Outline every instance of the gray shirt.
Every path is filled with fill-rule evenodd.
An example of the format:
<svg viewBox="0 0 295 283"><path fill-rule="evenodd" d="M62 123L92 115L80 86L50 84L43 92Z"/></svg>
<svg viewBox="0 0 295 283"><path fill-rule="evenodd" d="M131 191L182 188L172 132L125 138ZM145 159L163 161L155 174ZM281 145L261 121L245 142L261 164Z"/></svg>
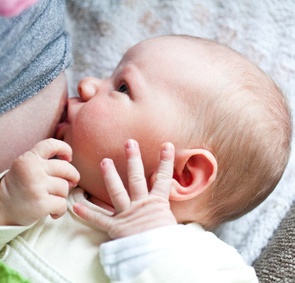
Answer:
<svg viewBox="0 0 295 283"><path fill-rule="evenodd" d="M71 59L69 36L65 31L65 17L66 9L64 0L40 0L30 8L22 13L18 16L10 18L0 17L0 115L10 110L36 94L50 83L63 71L69 66Z"/></svg>

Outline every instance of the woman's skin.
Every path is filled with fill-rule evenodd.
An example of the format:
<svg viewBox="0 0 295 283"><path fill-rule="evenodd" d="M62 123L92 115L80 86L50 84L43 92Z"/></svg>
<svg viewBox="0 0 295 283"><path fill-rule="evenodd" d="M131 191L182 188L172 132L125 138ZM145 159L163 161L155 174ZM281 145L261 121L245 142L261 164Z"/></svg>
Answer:
<svg viewBox="0 0 295 283"><path fill-rule="evenodd" d="M0 172L1 172L11 167L13 160L33 147L37 142L53 136L64 109L67 98L67 83L65 74L62 73L44 89L34 96L12 110L7 112L0 116Z"/></svg>

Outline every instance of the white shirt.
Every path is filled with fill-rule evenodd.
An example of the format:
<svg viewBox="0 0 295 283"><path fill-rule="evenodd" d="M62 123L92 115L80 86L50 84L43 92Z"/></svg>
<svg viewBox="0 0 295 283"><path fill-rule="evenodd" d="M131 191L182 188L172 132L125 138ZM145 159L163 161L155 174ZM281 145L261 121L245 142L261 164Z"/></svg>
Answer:
<svg viewBox="0 0 295 283"><path fill-rule="evenodd" d="M69 199L69 210L62 218L55 220L48 217L30 227L22 227L12 226L0 227L0 248L19 234L25 244L26 250L31 250L33 254L27 254L31 257L37 256L44 260L46 266L50 266L50 272L38 267L44 273L56 272L67 278L71 282L85 282L89 283L120 282L128 283L145 282L164 282L168 283L179 282L191 283L204 282L258 282L253 268L245 264L241 256L231 247L221 241L212 232L206 232L199 224L176 225L159 228L117 240L109 241L109 237L105 233L90 226L71 212L73 204L77 201L87 202L81 189L77 188L72 190ZM7 247L2 260L25 276L29 271L29 267L18 266L20 261L8 254L13 250L13 240ZM32 282L38 282L32 277Z"/></svg>

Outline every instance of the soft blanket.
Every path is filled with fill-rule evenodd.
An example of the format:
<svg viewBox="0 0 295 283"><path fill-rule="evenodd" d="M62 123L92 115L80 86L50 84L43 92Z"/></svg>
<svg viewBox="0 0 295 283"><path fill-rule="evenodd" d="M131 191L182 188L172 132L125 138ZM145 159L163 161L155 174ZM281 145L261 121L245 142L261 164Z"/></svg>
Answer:
<svg viewBox="0 0 295 283"><path fill-rule="evenodd" d="M212 0L116 0L68 0L68 28L73 40L74 65L68 72L71 94L75 96L77 81L87 75L102 77L109 75L118 62L125 51L131 46L143 39L164 34L188 34L213 39L230 46L243 54L256 63L276 81L288 96L293 114L295 109L295 0L266 0L254 1L242 0L234 1ZM225 224L216 231L217 235L223 240L237 248L247 262L251 264L259 255L290 208L295 196L295 166L294 151L292 153L289 165L281 181L275 190L265 202L248 214L237 220Z"/></svg>
<svg viewBox="0 0 295 283"><path fill-rule="evenodd" d="M267 248L263 250L263 251L253 265L256 271L258 277L261 283L290 282L294 282L295 276L295 259L294 255L295 247L295 203L294 203L272 238L269 242Z"/></svg>

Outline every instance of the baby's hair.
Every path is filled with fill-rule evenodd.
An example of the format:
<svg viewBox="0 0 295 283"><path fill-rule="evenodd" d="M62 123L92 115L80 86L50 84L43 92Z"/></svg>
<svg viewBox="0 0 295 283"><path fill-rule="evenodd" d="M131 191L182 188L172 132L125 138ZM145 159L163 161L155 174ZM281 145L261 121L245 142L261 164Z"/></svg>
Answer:
<svg viewBox="0 0 295 283"><path fill-rule="evenodd" d="M198 91L196 103L188 102L195 107L191 107L191 115L197 117L195 130L193 137L197 146L207 149L214 154L218 164L217 179L207 191L204 205L208 212L202 224L208 229L214 229L221 223L234 219L248 212L261 203L273 190L279 181L286 167L290 153L291 136L292 128L290 111L285 96L275 83L260 69L234 50L209 40L185 36L180 37L203 46L204 51L202 55L213 62L210 67L220 72L220 78L216 78L215 92L210 90Z"/></svg>

